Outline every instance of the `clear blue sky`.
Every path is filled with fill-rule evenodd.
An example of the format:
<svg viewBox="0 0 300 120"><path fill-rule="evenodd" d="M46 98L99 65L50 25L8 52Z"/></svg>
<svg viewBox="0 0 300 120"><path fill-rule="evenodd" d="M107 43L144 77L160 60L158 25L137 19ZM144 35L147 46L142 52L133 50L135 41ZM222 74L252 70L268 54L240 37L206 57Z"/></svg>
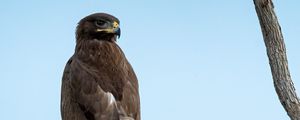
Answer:
<svg viewBox="0 0 300 120"><path fill-rule="evenodd" d="M150 0L146 1L136 0L125 1L121 0L68 0L64 1L54 0L49 1L31 0L21 1L12 0L0 2L0 12L1 16L0 29L1 36L0 45L0 79L1 103L0 120L60 120L60 90L62 73L66 62L73 53L75 44L75 27L80 19L92 13L99 12L104 12L112 14L121 20L122 37L117 41L130 61L139 79L140 87L142 115L143 120L289 120L275 92L270 71L260 28L252 0L176 0ZM300 9L300 1L292 0L277 0L273 2L283 31L288 53L289 65L298 95L300 94L300 57L299 53Z"/></svg>

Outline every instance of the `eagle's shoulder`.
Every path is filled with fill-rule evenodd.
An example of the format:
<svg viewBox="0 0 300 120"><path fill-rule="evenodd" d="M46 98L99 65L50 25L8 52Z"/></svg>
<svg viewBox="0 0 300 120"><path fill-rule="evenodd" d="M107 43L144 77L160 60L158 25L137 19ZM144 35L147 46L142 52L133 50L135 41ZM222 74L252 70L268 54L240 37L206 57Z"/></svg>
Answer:
<svg viewBox="0 0 300 120"><path fill-rule="evenodd" d="M65 80L68 80L68 77L70 76L68 76L70 72L70 64L72 63L73 57L72 55L71 59L70 57L66 64L64 70L63 74L63 78L61 79Z"/></svg>

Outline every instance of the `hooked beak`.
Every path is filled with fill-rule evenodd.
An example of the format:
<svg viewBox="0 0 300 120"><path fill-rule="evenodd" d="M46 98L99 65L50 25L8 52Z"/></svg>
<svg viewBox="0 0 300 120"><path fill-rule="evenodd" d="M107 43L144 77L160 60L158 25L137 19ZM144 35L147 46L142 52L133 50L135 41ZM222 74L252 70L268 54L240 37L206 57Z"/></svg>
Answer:
<svg viewBox="0 0 300 120"><path fill-rule="evenodd" d="M115 33L118 37L119 39L121 34L121 29L119 27L115 32Z"/></svg>

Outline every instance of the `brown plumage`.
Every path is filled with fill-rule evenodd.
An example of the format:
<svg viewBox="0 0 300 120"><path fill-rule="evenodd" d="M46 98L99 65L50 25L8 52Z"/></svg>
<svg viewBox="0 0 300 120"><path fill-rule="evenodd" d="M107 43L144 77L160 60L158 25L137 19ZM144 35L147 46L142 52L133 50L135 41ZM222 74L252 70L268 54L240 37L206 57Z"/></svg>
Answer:
<svg viewBox="0 0 300 120"><path fill-rule="evenodd" d="M140 109L138 85L137 78L132 68L121 49L116 43L117 36L120 36L119 20L111 15L103 13L96 13L83 18L78 24L76 34L76 46L74 55L68 61L65 68L62 80L61 103L61 110L62 120L140 120Z"/></svg>

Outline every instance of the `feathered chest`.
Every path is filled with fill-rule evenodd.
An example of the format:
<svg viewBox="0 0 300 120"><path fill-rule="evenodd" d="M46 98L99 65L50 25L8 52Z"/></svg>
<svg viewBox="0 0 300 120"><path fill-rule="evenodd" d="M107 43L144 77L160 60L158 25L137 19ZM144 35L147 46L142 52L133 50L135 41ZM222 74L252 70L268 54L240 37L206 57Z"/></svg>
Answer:
<svg viewBox="0 0 300 120"><path fill-rule="evenodd" d="M78 64L80 64L81 71L88 76L94 80L102 87L104 91L107 91L112 92L117 99L121 99L122 97L122 93L124 84L128 79L128 63L122 51L116 43L107 41L92 41L90 42L76 47L75 57L79 59Z"/></svg>

